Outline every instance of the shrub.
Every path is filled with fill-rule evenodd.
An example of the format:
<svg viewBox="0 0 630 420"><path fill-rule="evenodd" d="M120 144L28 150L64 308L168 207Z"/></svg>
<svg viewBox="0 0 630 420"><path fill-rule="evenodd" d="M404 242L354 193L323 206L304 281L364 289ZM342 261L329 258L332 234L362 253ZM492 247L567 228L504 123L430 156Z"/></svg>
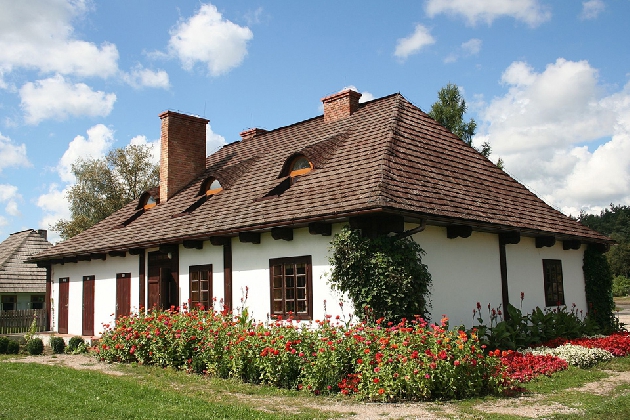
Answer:
<svg viewBox="0 0 630 420"><path fill-rule="evenodd" d="M44 345L42 339L38 338L32 338L27 342L26 347L27 350L30 355L39 355L43 354L44 349Z"/></svg>
<svg viewBox="0 0 630 420"><path fill-rule="evenodd" d="M75 354L77 353L81 353L86 351L86 348L84 339L80 336L74 336L70 338L68 345L66 349L66 352Z"/></svg>
<svg viewBox="0 0 630 420"><path fill-rule="evenodd" d="M51 337L50 340L50 347L51 347L54 354L60 354L64 352L66 346L65 343L64 339L61 337Z"/></svg>
<svg viewBox="0 0 630 420"><path fill-rule="evenodd" d="M480 339L489 349L514 350L526 348L560 337L570 339L597 334L601 330L592 317L583 315L573 303L570 309L564 306L541 309L537 307L528 314L523 314L521 310L509 304L507 310L508 316L504 318L501 310L492 308L488 303L488 314L490 322L487 326L481 314L481 304L477 302L477 308L473 310L473 314L476 318ZM523 293L520 301L524 299Z"/></svg>
<svg viewBox="0 0 630 420"><path fill-rule="evenodd" d="M431 276L426 265L421 260L424 252L418 243L410 237L401 237L382 235L374 237L365 237L358 231L346 226L331 242L332 255L328 258L333 267L330 276L330 283L332 288L348 295L354 306L356 315L362 320L372 321L381 317L389 321L399 322L403 318L412 319L417 315L426 319L430 305L429 297L431 282Z"/></svg>
<svg viewBox="0 0 630 420"><path fill-rule="evenodd" d="M593 245L589 245L584 253L583 268L585 283L586 298L589 306L589 317L592 317L603 333L607 334L619 330L619 326L617 318L613 315L614 305L612 294L612 287L613 277L605 255L600 248Z"/></svg>
<svg viewBox="0 0 630 420"><path fill-rule="evenodd" d="M2 336L0 338L0 354L7 354L7 348L10 340L6 337Z"/></svg>
<svg viewBox="0 0 630 420"><path fill-rule="evenodd" d="M626 296L630 294L630 278L621 275L614 277L613 281L612 292L614 297L621 297Z"/></svg>
<svg viewBox="0 0 630 420"><path fill-rule="evenodd" d="M19 352L19 347L20 347L18 342L14 340L9 340L7 347L7 354L18 354Z"/></svg>
<svg viewBox="0 0 630 420"><path fill-rule="evenodd" d="M189 312L156 311L119 318L113 328L106 324L100 341L95 350L101 359L112 362L135 362L175 368L227 378L238 378L247 382L268 384L284 388L305 390L316 394L329 393L356 394L360 399L386 401L456 398L499 393L511 383L499 374L499 358L486 356L475 333L462 330L449 330L446 318L438 325L428 325L422 318L384 325L382 318L371 324L346 325L329 317L322 321L301 324L288 320L277 320L269 324L241 322L241 318L225 313L193 310Z"/></svg>

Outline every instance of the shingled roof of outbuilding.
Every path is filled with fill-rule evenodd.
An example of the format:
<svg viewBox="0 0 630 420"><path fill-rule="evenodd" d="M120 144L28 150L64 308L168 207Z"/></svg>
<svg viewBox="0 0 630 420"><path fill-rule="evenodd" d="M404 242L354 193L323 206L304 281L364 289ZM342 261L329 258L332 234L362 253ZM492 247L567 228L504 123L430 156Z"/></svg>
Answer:
<svg viewBox="0 0 630 420"><path fill-rule="evenodd" d="M24 262L30 257L46 250L52 246L39 231L30 229L12 234L0 244L0 293L16 293L20 292L41 293L45 293L46 272L46 268L38 268L35 264Z"/></svg>
<svg viewBox="0 0 630 420"><path fill-rule="evenodd" d="M320 116L229 144L207 158L205 172L166 202L160 204L126 224L136 212L137 203L133 202L93 227L37 256L37 260L136 248L144 248L213 236L228 236L250 230L260 231L278 226L295 227L314 221L342 221L353 215L382 211L403 215L408 220L426 220L430 225L467 224L477 230L495 232L517 229L523 236L552 235L561 240L606 243L609 239L554 209L471 147L467 145L398 93L362 104L351 116L329 123ZM282 181L279 177L288 158L303 153L314 164L314 170L302 177L279 196L265 197ZM198 201L202 185L210 176L219 179L225 189L191 211L185 211Z"/></svg>

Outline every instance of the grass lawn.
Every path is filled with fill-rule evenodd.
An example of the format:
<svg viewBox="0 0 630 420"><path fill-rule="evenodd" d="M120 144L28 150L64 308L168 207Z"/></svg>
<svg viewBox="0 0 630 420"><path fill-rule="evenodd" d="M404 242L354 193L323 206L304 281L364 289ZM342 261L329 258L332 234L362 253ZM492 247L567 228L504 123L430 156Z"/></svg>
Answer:
<svg viewBox="0 0 630 420"><path fill-rule="evenodd" d="M2 383L0 390L0 419L58 419L81 418L122 419L180 419L184 418L207 419L299 419L330 418L336 415L297 404L288 412L263 404L248 404L240 401L235 395L259 395L263 400L267 397L291 395L290 393L266 387L249 386L233 381L218 381L174 371L144 367L121 366L124 376L115 376L95 371L77 370L70 368L29 363L12 363L0 362L0 376Z"/></svg>
<svg viewBox="0 0 630 420"><path fill-rule="evenodd" d="M615 359L591 369L570 368L551 377L541 377L523 386L527 391L522 398L485 398L446 402L396 404L405 408L405 415L383 416L395 406L359 403L349 398L315 397L306 393L245 384L238 381L215 379L168 369L134 365L117 365L116 370L124 375L116 376L97 371L75 370L70 368L29 363L3 362L8 358L4 355L0 360L0 419L51 419L84 418L131 419L209 418L214 419L311 419L340 417L341 413L327 410L334 404L346 406L346 414L358 411L358 419L368 414L373 418L416 418L420 413L413 410L433 413L436 418L457 419L497 419L506 420L535 418L534 413L542 408L549 409L539 418L552 419L628 419L630 411L630 357ZM495 407L512 407L502 412Z"/></svg>

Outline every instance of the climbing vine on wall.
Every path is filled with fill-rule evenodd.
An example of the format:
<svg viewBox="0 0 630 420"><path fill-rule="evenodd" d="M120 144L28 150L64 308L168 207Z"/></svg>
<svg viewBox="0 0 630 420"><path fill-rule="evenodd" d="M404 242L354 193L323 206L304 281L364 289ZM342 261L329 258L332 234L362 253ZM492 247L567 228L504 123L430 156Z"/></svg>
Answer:
<svg viewBox="0 0 630 420"><path fill-rule="evenodd" d="M589 316L592 317L604 333L608 333L616 329L616 319L613 313L614 308L614 304L612 296L612 289L613 277L605 255L596 246L588 246L584 254L583 267L585 282L585 289L588 306Z"/></svg>
<svg viewBox="0 0 630 420"><path fill-rule="evenodd" d="M417 315L427 318L430 305L429 297L431 282L431 276L426 265L421 262L424 252L418 243L410 237L401 238L394 236L379 235L372 238L362 236L360 231L344 227L340 233L336 235L331 244L330 262L333 267L329 281L333 289L346 293L352 301L355 308L355 314L362 320L372 320L380 318L396 322L403 318L412 319Z"/></svg>

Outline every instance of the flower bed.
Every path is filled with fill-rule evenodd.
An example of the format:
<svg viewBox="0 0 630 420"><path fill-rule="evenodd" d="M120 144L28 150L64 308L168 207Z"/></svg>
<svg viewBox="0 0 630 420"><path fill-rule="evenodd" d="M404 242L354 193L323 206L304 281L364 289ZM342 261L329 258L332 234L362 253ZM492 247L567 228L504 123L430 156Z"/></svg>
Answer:
<svg viewBox="0 0 630 420"><path fill-rule="evenodd" d="M579 345L568 343L555 348L540 347L530 350L530 353L534 355L549 355L558 357L564 360L570 365L582 368L589 368L601 362L612 360L613 356L612 353L603 349L595 347L590 348Z"/></svg>
<svg viewBox="0 0 630 420"><path fill-rule="evenodd" d="M387 401L459 398L498 393L511 385L511 380L502 374L498 358L486 356L475 333L461 330L449 330L446 317L440 325L429 325L421 319L384 326L359 324L351 326L326 321L300 325L291 321L278 321L267 325L220 313L194 310L181 312L157 311L120 318L114 327L107 325L96 350L101 360L169 366L222 377L235 377L253 383L263 383L291 389L301 389L315 393L332 393L353 394L362 399Z"/></svg>
<svg viewBox="0 0 630 420"><path fill-rule="evenodd" d="M509 350L500 352L499 350L495 350L494 355L500 357L502 363L506 368L505 375L514 380L520 382L527 382L536 377L542 375L549 376L558 371L566 369L568 365L566 361L558 357L545 354L540 355L534 354L528 352L524 353Z"/></svg>

